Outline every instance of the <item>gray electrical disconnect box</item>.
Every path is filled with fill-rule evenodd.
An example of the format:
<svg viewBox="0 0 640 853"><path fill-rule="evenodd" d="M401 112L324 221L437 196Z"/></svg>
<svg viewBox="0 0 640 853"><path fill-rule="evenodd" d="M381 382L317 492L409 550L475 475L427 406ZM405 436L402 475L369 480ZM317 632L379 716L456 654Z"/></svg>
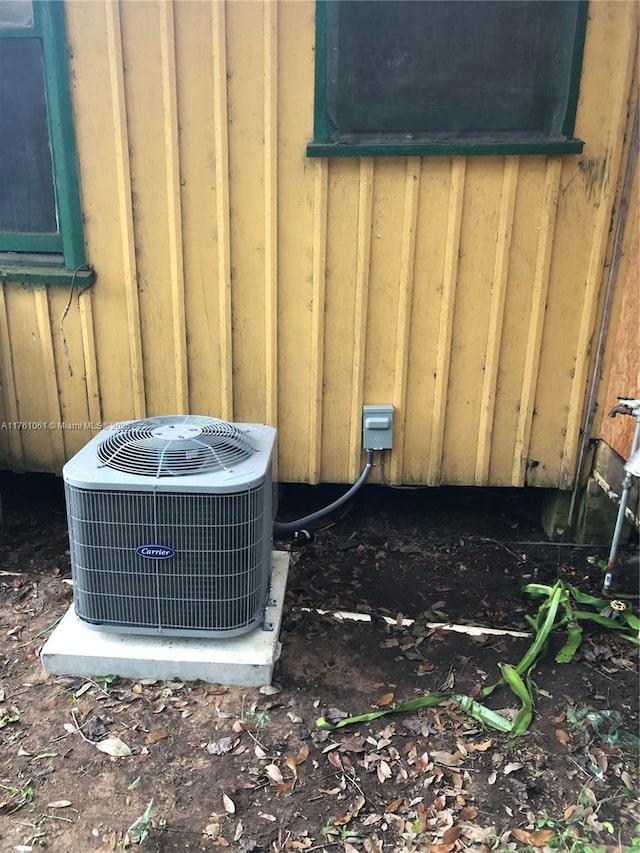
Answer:
<svg viewBox="0 0 640 853"><path fill-rule="evenodd" d="M392 449L393 443L393 421L394 409L393 405L363 405L363 450L377 450Z"/></svg>

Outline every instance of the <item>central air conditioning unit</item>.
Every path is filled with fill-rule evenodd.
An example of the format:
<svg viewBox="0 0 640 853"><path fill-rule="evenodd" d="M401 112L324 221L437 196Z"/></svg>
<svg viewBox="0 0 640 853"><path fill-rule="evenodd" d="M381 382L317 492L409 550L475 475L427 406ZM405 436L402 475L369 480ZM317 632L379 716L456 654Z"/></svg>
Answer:
<svg viewBox="0 0 640 853"><path fill-rule="evenodd" d="M263 622L270 587L274 507L272 471L277 430L259 424L234 424L202 416L165 416L124 422L102 430L62 468L67 507L75 613L87 626L106 631L188 637L233 637L248 632Z"/></svg>

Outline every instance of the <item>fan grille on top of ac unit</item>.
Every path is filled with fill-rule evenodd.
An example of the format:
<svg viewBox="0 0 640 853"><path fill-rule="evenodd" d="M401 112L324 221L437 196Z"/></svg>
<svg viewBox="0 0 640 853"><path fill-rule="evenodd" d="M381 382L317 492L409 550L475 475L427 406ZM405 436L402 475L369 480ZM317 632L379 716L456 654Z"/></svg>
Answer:
<svg viewBox="0 0 640 853"><path fill-rule="evenodd" d="M161 416L131 422L113 430L109 436L101 442L98 448L98 455L102 464L114 469L132 474L157 477L186 475L225 470L253 455L255 449L245 434L234 425L218 419L196 416Z"/></svg>

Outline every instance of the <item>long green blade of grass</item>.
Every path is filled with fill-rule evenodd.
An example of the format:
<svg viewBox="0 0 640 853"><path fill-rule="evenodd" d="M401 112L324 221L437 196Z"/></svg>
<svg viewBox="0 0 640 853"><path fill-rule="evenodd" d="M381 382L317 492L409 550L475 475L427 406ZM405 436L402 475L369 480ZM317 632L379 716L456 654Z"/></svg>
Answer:
<svg viewBox="0 0 640 853"><path fill-rule="evenodd" d="M484 725L505 733L510 733L512 729L512 722L501 715L470 698L469 696L457 694L451 697L462 709L473 718Z"/></svg>
<svg viewBox="0 0 640 853"><path fill-rule="evenodd" d="M586 611L575 611L575 617L581 621L591 621L619 632L624 629L622 622L600 614L596 614ZM637 644L640 644L640 640L636 637L631 640Z"/></svg>
<svg viewBox="0 0 640 853"><path fill-rule="evenodd" d="M431 707L438 704L443 701L446 697L441 694L430 694L410 700L394 707L345 718L334 724L327 720L323 717L319 717L316 721L316 725L320 728L326 730L332 730L342 728L346 726L363 722L369 722L389 714L414 711L426 707Z"/></svg>
<svg viewBox="0 0 640 853"><path fill-rule="evenodd" d="M521 707L517 713L512 723L511 733L512 737L516 737L527 731L531 722L533 715L533 699L522 678L515 668L508 664L501 663L499 666L504 680L521 702Z"/></svg>
<svg viewBox="0 0 640 853"><path fill-rule="evenodd" d="M581 627L578 622L574 620L568 620L566 625L568 636L567 642L563 646L558 652L555 657L555 661L559 663L569 663L573 658L582 641L583 632Z"/></svg>

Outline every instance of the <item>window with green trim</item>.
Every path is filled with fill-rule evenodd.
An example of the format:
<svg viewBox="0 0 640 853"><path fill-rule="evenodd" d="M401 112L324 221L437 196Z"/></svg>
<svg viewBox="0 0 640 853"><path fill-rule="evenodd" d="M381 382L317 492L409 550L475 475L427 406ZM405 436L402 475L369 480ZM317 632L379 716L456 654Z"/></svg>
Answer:
<svg viewBox="0 0 640 853"><path fill-rule="evenodd" d="M86 263L67 53L63 0L0 0L0 280L89 284L94 275Z"/></svg>
<svg viewBox="0 0 640 853"><path fill-rule="evenodd" d="M308 156L349 156L387 154L475 154L580 153L584 142L573 137L588 8L587 0L316 0L316 69L314 139L307 147Z"/></svg>

